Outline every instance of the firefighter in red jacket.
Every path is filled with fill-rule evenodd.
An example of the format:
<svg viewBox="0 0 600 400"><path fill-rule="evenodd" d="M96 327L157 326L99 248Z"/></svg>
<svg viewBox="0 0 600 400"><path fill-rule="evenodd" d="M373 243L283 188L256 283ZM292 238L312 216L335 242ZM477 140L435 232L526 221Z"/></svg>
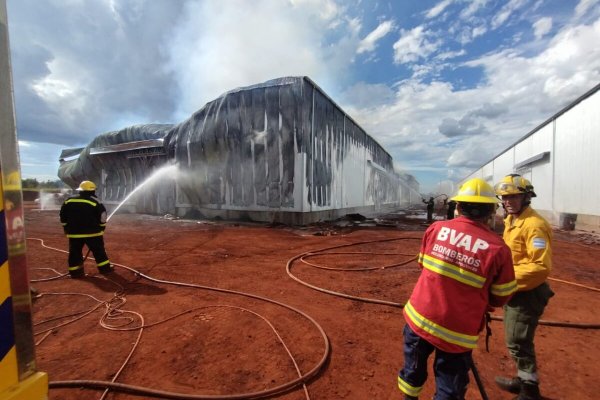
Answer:
<svg viewBox="0 0 600 400"><path fill-rule="evenodd" d="M69 273L72 278L80 278L85 276L83 265L84 260L82 256L83 245L86 245L93 255L96 261L98 270L102 274L107 274L113 271L104 247L103 235L105 229L107 216L105 207L95 196L96 185L90 181L83 181L78 188L79 195L67 199L63 204L60 211L60 220L65 233L69 240L69 250L68 263Z"/></svg>
<svg viewBox="0 0 600 400"><path fill-rule="evenodd" d="M489 229L487 221L495 212L498 201L492 187L483 180L476 177L464 183L453 200L457 202L458 217L452 220L435 222L426 231L422 240L418 261L423 270L409 299L404 308L405 325L404 330L404 368L399 372L398 386L407 399L417 399L427 379L427 359L435 351L434 369L436 380L435 400L464 399L469 380L468 373L472 364L471 351L477 347L478 334L485 324L485 315L488 308L503 306L517 289L510 250L498 236Z"/></svg>

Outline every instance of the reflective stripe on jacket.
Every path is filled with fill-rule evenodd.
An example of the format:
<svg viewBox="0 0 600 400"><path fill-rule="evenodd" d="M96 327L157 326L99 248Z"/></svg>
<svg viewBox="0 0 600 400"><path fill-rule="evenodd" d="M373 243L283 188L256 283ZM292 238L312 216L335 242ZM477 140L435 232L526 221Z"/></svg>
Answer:
<svg viewBox="0 0 600 400"><path fill-rule="evenodd" d="M550 226L547 221L529 206L517 217L510 215L503 221L505 225L503 238L511 250L515 273L519 292L533 289L544 282L550 273L552 266L552 253L551 249L552 233Z"/></svg>
<svg viewBox="0 0 600 400"><path fill-rule="evenodd" d="M493 233L487 226L464 217L459 217L452 220L436 222L429 227L424 235L418 260L422 270L411 296L404 309L405 319L415 333L443 351L454 353L465 352L477 347L478 334L483 326L484 316L488 306L500 307L506 303L517 288L512 265L511 253L500 237Z"/></svg>

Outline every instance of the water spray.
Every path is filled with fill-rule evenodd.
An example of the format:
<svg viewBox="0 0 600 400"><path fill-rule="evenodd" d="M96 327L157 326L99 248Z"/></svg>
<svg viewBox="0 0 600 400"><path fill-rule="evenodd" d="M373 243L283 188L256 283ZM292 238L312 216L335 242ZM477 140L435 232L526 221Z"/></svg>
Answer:
<svg viewBox="0 0 600 400"><path fill-rule="evenodd" d="M58 191L54 190L50 191L42 190L39 191L39 196L36 202L39 202L39 206L40 210L59 210L62 204L68 196L68 191L65 189L61 189Z"/></svg>
<svg viewBox="0 0 600 400"><path fill-rule="evenodd" d="M124 198L110 214L107 219L107 223L111 218L123 204L124 204L132 197L141 190L152 183L156 182L161 178L169 176L173 177L177 173L178 169L178 164L170 164L165 166L158 169L139 185L135 187L135 189Z"/></svg>
<svg viewBox="0 0 600 400"><path fill-rule="evenodd" d="M143 188L158 180L158 179L169 175L173 176L177 173L178 169L178 164L175 163L164 166L158 169L139 185L120 202L117 206L110 214L107 218L107 223L121 206L127 202L133 195L137 193ZM82 265L86 261L90 253L89 247L88 250L82 262Z"/></svg>

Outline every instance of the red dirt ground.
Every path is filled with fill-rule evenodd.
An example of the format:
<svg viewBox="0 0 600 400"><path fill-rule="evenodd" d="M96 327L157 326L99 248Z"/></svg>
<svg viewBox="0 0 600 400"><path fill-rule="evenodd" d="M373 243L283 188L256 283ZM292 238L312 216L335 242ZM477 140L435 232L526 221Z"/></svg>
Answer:
<svg viewBox="0 0 600 400"><path fill-rule="evenodd" d="M311 399L402 399L395 380L402 363L402 309L394 305L405 303L420 272L414 258L424 229L419 220L403 220L364 228L351 222L345 228L327 223L301 228L259 224L172 220L154 216L117 214L109 222L105 237L107 251L112 262L120 265L109 279L97 274L92 260L86 262L87 279L73 281L69 277L40 281L66 272L67 239L63 235L56 211L25 210L30 278L41 296L33 302L37 361L39 369L48 373L51 382L72 380L113 381L163 391L223 398L268 390L293 381L317 368L305 389L300 385L270 398L290 400ZM542 392L547 400L591 400L600 398L600 333L596 330L539 326L536 340ZM589 236L556 231L554 247L555 266L552 277L600 289L600 245L583 243ZM551 280L555 294L543 318L547 320L600 324L600 297L598 291ZM489 354L485 350L483 334L474 358L489 398L503 400L515 397L495 389L493 376L515 373L504 346L502 323L493 320ZM51 388L50 399L101 399L104 391L80 388ZM316 268L295 259L290 274L312 286L376 301L366 302L323 293L300 283L285 273L288 261L305 252L314 252L305 262L331 269ZM203 287L188 287L150 281L122 265L158 280L182 282ZM150 398L111 391L103 398L123 400ZM474 379L471 380L466 399L482 399ZM431 399L435 390L432 373L421 398ZM325 332L331 346L328 352L318 326ZM342 244L352 246L325 250Z"/></svg>

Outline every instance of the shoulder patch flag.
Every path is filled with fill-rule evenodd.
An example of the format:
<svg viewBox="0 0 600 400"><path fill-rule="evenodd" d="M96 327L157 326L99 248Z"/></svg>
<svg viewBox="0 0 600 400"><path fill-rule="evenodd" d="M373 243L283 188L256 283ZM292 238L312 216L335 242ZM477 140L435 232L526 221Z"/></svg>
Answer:
<svg viewBox="0 0 600 400"><path fill-rule="evenodd" d="M546 248L546 240L542 238L534 238L533 241L533 247L535 248L542 249Z"/></svg>

